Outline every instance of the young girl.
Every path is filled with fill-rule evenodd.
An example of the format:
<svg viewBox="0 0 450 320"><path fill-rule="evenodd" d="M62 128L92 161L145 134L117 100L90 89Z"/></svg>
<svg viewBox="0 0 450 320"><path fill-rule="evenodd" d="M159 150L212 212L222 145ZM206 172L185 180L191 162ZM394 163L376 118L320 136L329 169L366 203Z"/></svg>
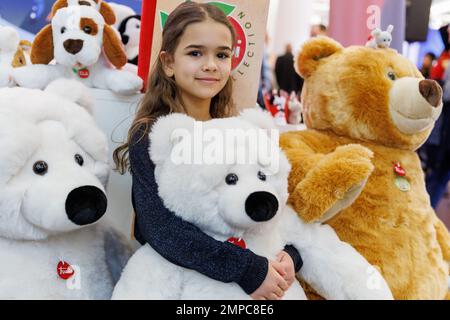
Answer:
<svg viewBox="0 0 450 320"><path fill-rule="evenodd" d="M207 235L193 225L184 221L164 207L163 201L159 196L154 174L155 167L149 156L149 134L152 125L158 117L175 112L184 113L200 121L232 116L236 114L232 98L231 61L235 36L233 27L221 10L211 5L192 2L184 2L168 17L163 34L162 46L158 60L151 76L147 90L128 135L128 141L114 152L114 159L119 171L123 174L129 166L133 177L132 198L136 216L135 234L138 241L142 244L148 243L162 256L176 265L195 270L213 279L227 283L234 282L255 299L280 299L295 280L295 274L301 267L301 258L297 250L291 246L287 246L278 256L276 261L270 261L232 244L220 242Z"/></svg>

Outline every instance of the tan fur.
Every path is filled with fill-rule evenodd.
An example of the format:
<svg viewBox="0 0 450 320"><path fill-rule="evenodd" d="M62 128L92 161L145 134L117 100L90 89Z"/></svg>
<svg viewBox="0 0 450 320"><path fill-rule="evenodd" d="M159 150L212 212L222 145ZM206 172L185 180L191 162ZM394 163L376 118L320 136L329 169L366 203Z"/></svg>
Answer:
<svg viewBox="0 0 450 320"><path fill-rule="evenodd" d="M100 12L104 18L106 23L109 25L111 25L115 24L116 20L116 17L114 12L112 8L108 4L103 1L102 0L100 7Z"/></svg>
<svg viewBox="0 0 450 320"><path fill-rule="evenodd" d="M54 57L54 49L52 29L51 25L47 25L37 34L33 42L31 53L31 62L34 64L47 64L51 62Z"/></svg>
<svg viewBox="0 0 450 320"><path fill-rule="evenodd" d="M378 50L361 47L352 47L330 53L329 48L336 47L335 42L330 40L327 46L322 38L306 44L298 61L307 65L302 74L306 77L303 98L309 130L301 132L292 132L281 135L281 144L292 164L293 169L289 181L291 194L289 202L302 217L309 221L318 220L330 204L334 203L348 186L364 177L368 177L368 181L361 195L352 205L327 222L335 229L339 237L353 246L372 264L379 267L396 299L445 299L447 294L450 256L450 236L448 230L436 216L430 204L419 159L415 151L428 137L431 130L413 135L402 134L394 125L389 114L389 93L392 83L386 75L392 69L398 76L421 77L417 69L407 60L392 50ZM393 163L400 161L411 185L410 192L402 192L396 187ZM373 152L373 156L367 153L367 148ZM315 56L324 58L313 60Z"/></svg>
<svg viewBox="0 0 450 320"><path fill-rule="evenodd" d="M19 46L14 56L13 60L11 64L13 68L16 68L21 67L26 65L27 63L25 56L25 52L27 48L31 48L32 44L32 43L26 40L21 40L19 44Z"/></svg>
<svg viewBox="0 0 450 320"><path fill-rule="evenodd" d="M112 27L105 25L103 37L103 44L106 55L108 59L115 67L119 69L124 66L127 62L127 57L120 41Z"/></svg>

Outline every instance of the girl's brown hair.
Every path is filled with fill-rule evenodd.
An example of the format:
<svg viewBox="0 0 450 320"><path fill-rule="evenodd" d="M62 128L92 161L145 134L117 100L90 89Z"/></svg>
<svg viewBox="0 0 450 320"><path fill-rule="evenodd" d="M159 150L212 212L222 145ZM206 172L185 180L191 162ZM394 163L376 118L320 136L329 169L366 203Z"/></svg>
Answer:
<svg viewBox="0 0 450 320"><path fill-rule="evenodd" d="M129 149L132 139L138 132L142 132L140 139L149 133L151 126L158 117L172 113L186 113L184 107L177 97L177 87L174 79L166 75L162 61L158 58L152 70L146 92L141 102L131 127L128 133L127 141L113 152L113 158L116 165L116 170L123 175L129 167ZM185 30L190 24L202 22L211 19L228 27L231 33L234 45L236 37L234 29L225 14L218 8L209 4L202 4L191 1L180 4L169 16L164 27L162 38L162 43L160 52L164 51L173 56L180 41L179 41ZM236 114L235 106L232 100L232 80L231 76L227 83L220 93L212 99L210 110L210 114L212 118L223 118L232 116Z"/></svg>

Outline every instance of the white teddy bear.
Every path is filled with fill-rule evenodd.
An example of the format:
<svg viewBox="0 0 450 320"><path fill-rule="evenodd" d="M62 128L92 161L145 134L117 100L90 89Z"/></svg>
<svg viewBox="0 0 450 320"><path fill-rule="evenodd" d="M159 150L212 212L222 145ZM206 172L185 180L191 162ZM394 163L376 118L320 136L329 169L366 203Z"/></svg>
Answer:
<svg viewBox="0 0 450 320"><path fill-rule="evenodd" d="M45 92L22 88L0 88L0 209L0 299L109 299L123 267L131 254L126 240L111 228L94 224L106 213L107 203L105 188L109 173L107 139L97 126L89 113L80 105L89 105L91 101L83 85L73 80L60 80L51 84ZM67 92L67 98L58 95Z"/></svg>
<svg viewBox="0 0 450 320"><path fill-rule="evenodd" d="M383 278L371 265L348 244L341 242L329 226L318 224L304 224L286 204L288 197L288 178L290 164L278 145L278 135L271 116L257 110L248 110L236 118L214 120L200 123L185 115L175 114L160 119L153 127L150 136L150 156L156 166L155 174L159 189L159 194L167 207L185 220L192 223L217 240L241 239L247 248L259 255L275 260L277 254L288 244L294 245L301 254L304 264L298 275L327 299L392 299L392 295ZM237 284L218 282L194 271L177 266L166 260L146 244L130 259L113 293L113 299L182 299L207 300L252 299ZM285 294L285 299L307 299L299 283L295 282ZM193 144L197 150L204 150L204 163L191 159ZM244 139L227 140L230 136ZM258 141L253 141L252 137L258 137ZM260 131L259 126L268 129ZM242 154L250 158L241 158ZM376 285L371 286L371 279Z"/></svg>
<svg viewBox="0 0 450 320"><path fill-rule="evenodd" d="M12 87L16 85L12 75L13 68L17 68L23 66L27 64L29 58L27 57L23 47L32 45L27 41L21 41L18 32L14 28L7 26L0 26L0 87Z"/></svg>
<svg viewBox="0 0 450 320"><path fill-rule="evenodd" d="M370 47L376 49L380 48L381 49L386 49L390 47L392 40L392 33L394 29L394 25L389 25L387 31L382 31L381 29L377 28L372 31L370 39L365 46Z"/></svg>

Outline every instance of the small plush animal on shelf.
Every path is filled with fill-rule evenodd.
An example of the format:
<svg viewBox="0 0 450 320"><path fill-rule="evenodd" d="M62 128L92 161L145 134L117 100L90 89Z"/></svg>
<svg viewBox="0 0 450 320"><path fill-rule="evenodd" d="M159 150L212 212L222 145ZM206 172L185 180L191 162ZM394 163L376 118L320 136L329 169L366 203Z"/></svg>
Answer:
<svg viewBox="0 0 450 320"><path fill-rule="evenodd" d="M394 25L389 25L387 31L382 31L381 29L377 28L373 30L370 38L366 45L368 47L370 47L376 49L385 49L390 48L390 47L392 40L392 33L394 29Z"/></svg>

